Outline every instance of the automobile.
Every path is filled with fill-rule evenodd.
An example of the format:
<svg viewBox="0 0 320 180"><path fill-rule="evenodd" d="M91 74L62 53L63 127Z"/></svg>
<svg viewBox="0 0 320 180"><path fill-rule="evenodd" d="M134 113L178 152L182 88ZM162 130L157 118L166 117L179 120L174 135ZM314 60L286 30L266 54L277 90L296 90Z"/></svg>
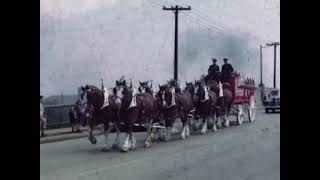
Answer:
<svg viewBox="0 0 320 180"><path fill-rule="evenodd" d="M274 88L275 89L271 89L267 95L266 94L264 103L265 107L265 112L268 113L269 113L269 111L275 112L277 110L281 111L280 110L280 89Z"/></svg>

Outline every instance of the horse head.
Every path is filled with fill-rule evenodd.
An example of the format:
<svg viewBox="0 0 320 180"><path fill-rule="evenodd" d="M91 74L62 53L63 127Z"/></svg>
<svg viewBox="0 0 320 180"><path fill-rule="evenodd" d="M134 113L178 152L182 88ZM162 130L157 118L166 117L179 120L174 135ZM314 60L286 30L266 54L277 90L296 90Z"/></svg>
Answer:
<svg viewBox="0 0 320 180"><path fill-rule="evenodd" d="M197 96L199 100L203 102L204 101L208 99L208 91L205 81L201 80L200 81L196 81L195 86L195 90L194 92L196 96Z"/></svg>
<svg viewBox="0 0 320 180"><path fill-rule="evenodd" d="M192 82L186 82L186 85L185 90L189 92L193 97L195 93L193 92L195 91L194 86Z"/></svg>
<svg viewBox="0 0 320 180"><path fill-rule="evenodd" d="M171 87L167 85L162 85L164 86L159 86L159 90L158 95L160 98L162 103L161 104L162 108L169 108L175 105L176 105L175 100L175 87Z"/></svg>
<svg viewBox="0 0 320 180"><path fill-rule="evenodd" d="M139 82L140 85L138 89L140 93L152 93L152 92L151 88L153 87L149 86L149 81L140 82L139 80Z"/></svg>
<svg viewBox="0 0 320 180"><path fill-rule="evenodd" d="M103 94L101 90L94 86L90 85L85 85L87 86L81 87L81 92L80 97L82 101L82 104L86 104L91 105L95 108L99 108L98 107L103 101Z"/></svg>
<svg viewBox="0 0 320 180"><path fill-rule="evenodd" d="M113 93L116 99L115 101L116 105L121 106L127 106L128 102L130 102L132 99L134 91L133 90L132 83L131 81L130 86L128 86L125 80L121 81L116 81L116 87L113 88Z"/></svg>

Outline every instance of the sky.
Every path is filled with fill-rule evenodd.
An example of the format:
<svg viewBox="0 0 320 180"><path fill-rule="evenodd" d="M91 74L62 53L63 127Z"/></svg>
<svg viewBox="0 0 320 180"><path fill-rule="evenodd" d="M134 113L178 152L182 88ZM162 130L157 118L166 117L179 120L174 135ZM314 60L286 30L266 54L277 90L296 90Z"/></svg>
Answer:
<svg viewBox="0 0 320 180"><path fill-rule="evenodd" d="M260 60L259 45L280 40L280 0L130 0L40 0L40 92L45 96L62 93L67 94L76 94L79 86L88 84L100 87L100 81L102 77L106 87L113 87L115 83L122 75L133 81L133 85L137 88L138 81L153 80L154 88L173 77L174 33L174 12L162 10L162 6L178 5L183 6L191 5L191 11L180 11L179 16L179 65L178 74L181 84L199 78L201 74L206 73L213 57L218 58L218 65L222 65L222 58L227 57L236 70L254 78L260 84ZM272 47L263 48L263 81L266 86L273 86L273 73L274 51ZM280 47L277 47L277 86L280 87Z"/></svg>

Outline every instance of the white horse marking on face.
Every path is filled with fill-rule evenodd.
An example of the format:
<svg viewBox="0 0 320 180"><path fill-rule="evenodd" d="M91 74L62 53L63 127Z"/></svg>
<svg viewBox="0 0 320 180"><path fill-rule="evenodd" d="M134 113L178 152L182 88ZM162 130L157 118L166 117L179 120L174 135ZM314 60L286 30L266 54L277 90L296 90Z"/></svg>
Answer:
<svg viewBox="0 0 320 180"><path fill-rule="evenodd" d="M223 97L223 90L221 82L219 82L219 97Z"/></svg>

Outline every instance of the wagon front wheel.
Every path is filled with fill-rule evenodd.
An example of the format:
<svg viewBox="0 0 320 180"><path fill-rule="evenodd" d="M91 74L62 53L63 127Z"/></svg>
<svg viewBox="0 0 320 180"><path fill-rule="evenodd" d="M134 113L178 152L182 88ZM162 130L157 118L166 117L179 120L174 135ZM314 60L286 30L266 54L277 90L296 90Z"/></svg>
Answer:
<svg viewBox="0 0 320 180"><path fill-rule="evenodd" d="M238 105L238 110L236 118L237 118L237 123L239 127L242 123L243 121L243 110L242 105Z"/></svg>
<svg viewBox="0 0 320 180"><path fill-rule="evenodd" d="M255 120L256 109L254 96L251 96L250 98L248 112L249 121L252 122Z"/></svg>

